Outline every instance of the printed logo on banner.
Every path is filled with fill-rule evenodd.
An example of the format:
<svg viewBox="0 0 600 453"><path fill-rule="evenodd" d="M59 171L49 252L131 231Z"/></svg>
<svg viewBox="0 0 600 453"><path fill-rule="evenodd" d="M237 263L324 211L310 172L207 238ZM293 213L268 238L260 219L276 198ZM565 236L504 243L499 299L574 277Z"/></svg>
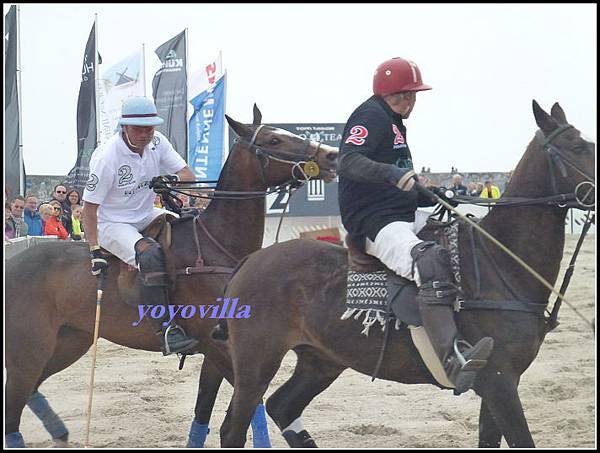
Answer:
<svg viewBox="0 0 600 453"><path fill-rule="evenodd" d="M308 182L307 199L309 201L325 201L325 188L323 180L312 180Z"/></svg>
<svg viewBox="0 0 600 453"><path fill-rule="evenodd" d="M284 208L286 209L285 212L288 213L289 211L289 204L285 207L289 197L289 192L283 192L279 193L275 193L267 194L266 199L266 208L267 206L266 214L281 214L284 212Z"/></svg>

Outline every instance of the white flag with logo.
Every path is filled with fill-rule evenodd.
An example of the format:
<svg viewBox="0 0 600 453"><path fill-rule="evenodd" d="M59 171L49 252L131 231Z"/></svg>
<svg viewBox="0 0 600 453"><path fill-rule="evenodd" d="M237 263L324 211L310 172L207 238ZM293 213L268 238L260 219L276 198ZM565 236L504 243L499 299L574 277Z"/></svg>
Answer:
<svg viewBox="0 0 600 453"><path fill-rule="evenodd" d="M214 88L216 83L224 74L222 62L222 54L220 51L217 56L208 63L196 69L191 71L191 74L188 78L188 101L190 102L199 95L210 88ZM194 113L194 108L188 110L188 122Z"/></svg>
<svg viewBox="0 0 600 453"><path fill-rule="evenodd" d="M102 73L99 81L100 115L100 139L101 143L105 143L115 132L121 113L122 104L125 99L132 96L144 96L143 57L142 49L139 50L131 54Z"/></svg>

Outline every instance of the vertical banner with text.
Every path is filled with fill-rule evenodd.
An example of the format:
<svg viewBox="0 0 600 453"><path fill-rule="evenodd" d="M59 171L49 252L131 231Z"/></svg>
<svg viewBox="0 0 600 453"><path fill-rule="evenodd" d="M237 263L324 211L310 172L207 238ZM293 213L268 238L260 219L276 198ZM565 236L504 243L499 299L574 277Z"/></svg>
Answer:
<svg viewBox="0 0 600 453"><path fill-rule="evenodd" d="M19 138L20 134L19 100L17 68L18 61L17 54L18 50L17 13L17 7L13 5L5 17L5 120L4 151L5 185L5 195L8 201L18 195L24 195L25 183L24 167L22 163L22 149Z"/></svg>
<svg viewBox="0 0 600 453"><path fill-rule="evenodd" d="M106 70L102 70L102 74L99 78L99 91L100 137L100 142L104 143L114 134L121 115L122 104L125 99L132 96L144 96L144 90L142 75L143 71L143 59L142 48L131 54Z"/></svg>
<svg viewBox="0 0 600 453"><path fill-rule="evenodd" d="M77 107L77 159L74 167L69 173L65 181L68 186L76 189L82 194L89 176L89 164L91 156L97 145L96 98L96 83L95 79L96 71L96 61L97 45L95 37L95 31L96 23L94 22L86 45L83 62L81 76L82 76L79 93Z"/></svg>
<svg viewBox="0 0 600 453"><path fill-rule="evenodd" d="M189 121L189 154L188 163L198 180L217 180L223 165L224 125L225 117L226 75L222 68L221 53L217 58L202 69L194 73L190 79L190 93L198 93L189 100L193 107L193 112Z"/></svg>
<svg viewBox="0 0 600 453"><path fill-rule="evenodd" d="M155 129L164 134L178 153L187 161L187 89L186 34L185 30L157 48L155 52L162 63L161 67L154 76L152 84L154 100L159 116L166 121Z"/></svg>

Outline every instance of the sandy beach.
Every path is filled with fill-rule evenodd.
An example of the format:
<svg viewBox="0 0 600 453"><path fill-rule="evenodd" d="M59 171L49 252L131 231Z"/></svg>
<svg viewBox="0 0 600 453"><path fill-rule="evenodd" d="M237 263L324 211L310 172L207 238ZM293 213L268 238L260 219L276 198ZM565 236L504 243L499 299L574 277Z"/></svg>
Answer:
<svg viewBox="0 0 600 453"><path fill-rule="evenodd" d="M320 447L367 448L468 448L477 446L480 399L472 391L458 397L429 385L407 385L380 380L370 383L370 377L347 369L332 386L315 399L303 414L303 423ZM184 447L192 420L202 356L188 357L184 370L178 371L178 358L155 353L133 350L100 340L98 350L92 426L90 437L92 447L161 448ZM563 305L560 314L560 326L547 336L535 361L523 375L519 389L526 416L537 448L594 448L596 444L596 374L595 333L573 310ZM83 447L91 356L90 351L82 359L45 382L40 389L70 430L70 445L76 447ZM566 298L589 320L595 319L596 283L595 234L586 239ZM27 407L23 414L21 431L29 447L52 447L53 443L39 421ZM224 381L217 401L205 447L219 447L219 429L232 392L231 386ZM267 397L292 374L296 355L290 351L268 390ZM275 425L269 418L269 426L274 447L288 447ZM563 265L563 273L577 241L577 236L567 236ZM252 447L250 432L246 447Z"/></svg>

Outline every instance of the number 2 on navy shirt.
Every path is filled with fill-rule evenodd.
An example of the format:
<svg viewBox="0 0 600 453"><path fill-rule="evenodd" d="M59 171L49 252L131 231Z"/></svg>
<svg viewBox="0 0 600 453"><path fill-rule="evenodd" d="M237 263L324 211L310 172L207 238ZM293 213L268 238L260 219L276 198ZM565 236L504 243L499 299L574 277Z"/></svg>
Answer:
<svg viewBox="0 0 600 453"><path fill-rule="evenodd" d="M365 143L365 139L368 135L368 131L363 125L358 125L353 127L350 131L350 136L346 139L345 143L348 143L357 145L361 145Z"/></svg>

